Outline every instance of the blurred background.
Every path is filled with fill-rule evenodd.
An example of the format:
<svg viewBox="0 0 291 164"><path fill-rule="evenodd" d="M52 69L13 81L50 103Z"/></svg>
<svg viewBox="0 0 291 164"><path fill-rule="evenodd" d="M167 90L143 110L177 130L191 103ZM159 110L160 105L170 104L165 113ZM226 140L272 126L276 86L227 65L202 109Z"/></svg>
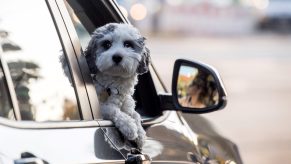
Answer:
<svg viewBox="0 0 291 164"><path fill-rule="evenodd" d="M216 67L222 76L228 92L228 105L224 110L202 115L211 121L220 133L235 142L239 147L244 163L251 164L258 164L291 163L291 119L291 43L291 0L163 0L118 0L121 10L134 25L138 27L147 38L147 43L151 51L153 61L166 85L170 90L171 86L172 69L174 62L177 58L184 58L198 60Z"/></svg>

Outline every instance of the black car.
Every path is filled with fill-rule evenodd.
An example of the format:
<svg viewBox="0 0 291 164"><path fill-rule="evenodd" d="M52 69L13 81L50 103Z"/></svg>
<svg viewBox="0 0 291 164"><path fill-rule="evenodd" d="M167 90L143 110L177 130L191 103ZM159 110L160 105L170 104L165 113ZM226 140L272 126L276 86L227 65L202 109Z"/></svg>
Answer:
<svg viewBox="0 0 291 164"><path fill-rule="evenodd" d="M152 64L149 72L139 76L139 81L135 89L134 97L136 102L136 110L142 115L143 125L148 137L142 150L135 149L135 143L119 149L111 138L123 136L111 136L109 131L117 131L111 121L103 120L99 112L98 99L83 52L90 39L90 34L98 27L110 22L129 23L127 19L122 15L115 1L109 0L14 0L6 1L0 0L0 7L0 101L0 163L15 163L19 164L30 163L140 163L215 163L239 164L243 163L235 144L217 133L206 119L198 115L204 113L223 109L226 104L226 94L221 79L214 68L200 62L180 59L176 61L173 74L172 94L167 91ZM64 53L69 66L70 78L66 77L59 58ZM199 90L199 94L192 90Z"/></svg>

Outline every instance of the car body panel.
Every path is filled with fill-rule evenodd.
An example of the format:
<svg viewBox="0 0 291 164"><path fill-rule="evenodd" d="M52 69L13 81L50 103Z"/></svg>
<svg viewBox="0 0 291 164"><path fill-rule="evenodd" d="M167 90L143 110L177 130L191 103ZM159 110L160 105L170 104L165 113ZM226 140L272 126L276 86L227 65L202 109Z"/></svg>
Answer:
<svg viewBox="0 0 291 164"><path fill-rule="evenodd" d="M102 131L115 128L105 126L101 128L97 126L98 123L88 123L87 127L81 122L72 122L63 124L72 124L65 127L54 127L53 124L60 124L59 122L51 123L46 123L53 125L50 127L48 126L29 128L33 126L22 126L24 124L4 119L0 119L0 130L1 135L0 146L0 151L12 160L18 159L23 152L28 152L33 154L40 158L52 163L96 163L119 162L123 161L120 154L108 141ZM148 136L142 153L149 155L153 160L153 162L160 162L171 161L174 163L187 162L191 162L191 155L195 154L195 159L203 160L203 155L207 154L207 158L223 163L227 161L234 161L237 163L242 163L235 146L232 142L222 137L216 133L216 135L209 135L200 133L196 133L189 128L188 124L174 111L167 113L166 119L160 122L144 126ZM126 158L128 150L124 149L119 149ZM29 121L25 124L37 124ZM80 128L77 124L83 124ZM111 126L109 121L106 122ZM196 129L193 125L191 128ZM10 122L10 126L6 125Z"/></svg>
<svg viewBox="0 0 291 164"><path fill-rule="evenodd" d="M32 129L27 127L25 128L15 127L16 125L5 126L5 122L14 122L13 121L2 119L0 125L1 140L0 141L0 151L8 157L14 160L20 158L20 154L24 152L28 152L33 154L39 158L45 160L50 163L99 163L110 162L113 160L122 160L122 156L106 140L103 131L113 127L87 127L80 128L76 127L72 128L38 128ZM143 149L143 153L148 154L153 160L153 162L164 161L189 162L187 155L189 153L197 154L193 141L186 128L182 125L176 112L169 112L167 119L160 123L149 125L145 128L148 138ZM124 156L129 152L124 149L120 149Z"/></svg>

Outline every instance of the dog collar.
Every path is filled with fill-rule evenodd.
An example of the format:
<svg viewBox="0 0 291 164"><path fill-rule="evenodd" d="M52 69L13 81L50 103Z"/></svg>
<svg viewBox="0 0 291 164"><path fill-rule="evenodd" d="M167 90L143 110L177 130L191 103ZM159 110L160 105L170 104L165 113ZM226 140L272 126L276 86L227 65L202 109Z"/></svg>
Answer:
<svg viewBox="0 0 291 164"><path fill-rule="evenodd" d="M109 87L113 84L112 83L107 86L102 85L96 78L94 78L95 80L99 85L100 86L103 88L101 92L98 94L98 98L100 102L105 102L108 98L109 97L114 94L115 95L119 95L119 91L118 89L114 87Z"/></svg>
<svg viewBox="0 0 291 164"><path fill-rule="evenodd" d="M107 87L105 90L109 96L112 94L118 95L119 93L119 92L117 88L113 88Z"/></svg>

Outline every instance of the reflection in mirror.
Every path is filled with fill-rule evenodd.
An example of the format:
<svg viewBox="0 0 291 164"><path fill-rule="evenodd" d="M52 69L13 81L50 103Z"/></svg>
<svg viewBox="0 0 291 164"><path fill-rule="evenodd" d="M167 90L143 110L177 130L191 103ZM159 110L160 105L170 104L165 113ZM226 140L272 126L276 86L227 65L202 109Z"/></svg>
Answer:
<svg viewBox="0 0 291 164"><path fill-rule="evenodd" d="M205 71L198 68L191 67L189 66L181 65L179 72L177 84L177 92L179 103L182 107L195 108L204 108L211 107L218 104L218 99L219 97L218 92L218 88L214 79L214 78L210 73Z"/></svg>

